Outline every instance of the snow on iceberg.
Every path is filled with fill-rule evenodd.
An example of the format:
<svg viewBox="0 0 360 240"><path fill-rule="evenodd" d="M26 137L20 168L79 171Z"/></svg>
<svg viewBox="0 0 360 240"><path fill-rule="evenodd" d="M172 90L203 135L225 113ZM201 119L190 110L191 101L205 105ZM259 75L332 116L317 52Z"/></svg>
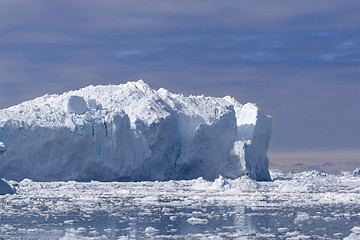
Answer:
<svg viewBox="0 0 360 240"><path fill-rule="evenodd" d="M249 103L242 105L229 96L222 98L199 96L186 97L181 94L174 94L164 89L154 90L141 80L120 85L92 86L58 95L46 95L0 111L0 140L4 145L0 159L0 176L19 181L25 178L42 181L67 180L86 181L90 180L113 181L167 180L172 179L191 179L202 177L207 180L213 180L221 176L232 178L247 175L254 180L270 180L268 165L267 150L271 134L271 118L263 113L255 104Z"/></svg>
<svg viewBox="0 0 360 240"><path fill-rule="evenodd" d="M87 110L87 105L83 97L75 96L74 95L69 97L67 105L67 111L71 113L84 114Z"/></svg>

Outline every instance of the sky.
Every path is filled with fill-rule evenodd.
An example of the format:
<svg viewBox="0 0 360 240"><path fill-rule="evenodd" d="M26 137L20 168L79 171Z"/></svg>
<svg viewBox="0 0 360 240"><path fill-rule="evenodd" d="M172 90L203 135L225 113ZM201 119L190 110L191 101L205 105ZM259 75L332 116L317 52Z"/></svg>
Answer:
<svg viewBox="0 0 360 240"><path fill-rule="evenodd" d="M273 134L269 151L273 153L312 152L325 153L327 159L335 150L342 153L358 151L360 160L360 1L356 0L278 0L268 1L264 0L242 1L183 0L163 1L159 0L103 1L88 0L84 1L0 0L0 108L5 108L45 94L58 94L90 85L117 84L142 79L155 89L163 87L175 93L202 94L220 97L231 95L242 103L255 102L262 110L273 117Z"/></svg>

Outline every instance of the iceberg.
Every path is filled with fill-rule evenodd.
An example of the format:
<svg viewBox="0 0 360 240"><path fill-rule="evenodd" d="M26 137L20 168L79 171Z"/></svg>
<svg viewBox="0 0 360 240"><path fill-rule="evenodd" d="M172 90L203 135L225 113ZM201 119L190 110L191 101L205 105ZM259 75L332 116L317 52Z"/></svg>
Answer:
<svg viewBox="0 0 360 240"><path fill-rule="evenodd" d="M175 94L165 89L153 90L143 80L119 85L91 86L57 95L46 95L0 111L0 177L20 181L25 178L40 181L54 181L65 180L88 181L94 180L103 181L128 181L190 179L201 177L207 180L213 180L219 177L235 178L246 175L255 180L270 180L267 151L271 134L271 117L265 114L253 103L241 104L229 96L221 98Z"/></svg>
<svg viewBox="0 0 360 240"><path fill-rule="evenodd" d="M353 171L353 174L354 176L360 176L360 168L357 168ZM1 151L1 147L0 147L0 151ZM1 146L1 145L0 145Z"/></svg>
<svg viewBox="0 0 360 240"><path fill-rule="evenodd" d="M15 192L7 182L0 178L0 195L12 194L15 193Z"/></svg>

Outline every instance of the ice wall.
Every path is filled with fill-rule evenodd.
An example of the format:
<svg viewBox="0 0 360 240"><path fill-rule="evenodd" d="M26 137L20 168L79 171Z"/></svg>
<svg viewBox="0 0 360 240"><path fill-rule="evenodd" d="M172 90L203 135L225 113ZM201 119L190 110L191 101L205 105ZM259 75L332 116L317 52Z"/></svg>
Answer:
<svg viewBox="0 0 360 240"><path fill-rule="evenodd" d="M0 176L8 179L21 180L25 178L44 181L63 180L139 181L144 180L191 179L201 177L211 181L220 175L235 178L246 174L257 180L270 180L268 168L268 159L266 154L271 133L271 118L261 112L255 104L249 103L243 105L230 97L219 98L200 96L192 96L186 97L180 94L174 94L164 89L154 90L141 80L115 86L92 86L58 95L47 95L0 111L0 172Z"/></svg>

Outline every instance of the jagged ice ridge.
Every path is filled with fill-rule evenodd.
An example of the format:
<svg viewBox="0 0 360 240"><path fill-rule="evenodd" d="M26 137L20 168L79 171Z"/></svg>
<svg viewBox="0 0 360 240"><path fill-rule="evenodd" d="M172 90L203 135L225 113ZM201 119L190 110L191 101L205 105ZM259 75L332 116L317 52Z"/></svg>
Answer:
<svg viewBox="0 0 360 240"><path fill-rule="evenodd" d="M119 85L97 86L89 86L79 90L67 92L61 95L46 95L0 111L0 177L19 181L25 178L41 181L72 180L85 181L93 180L110 181L126 181L188 179L202 177L208 180L215 180L219 175L235 178L246 175L256 180L270 180L268 165L267 151L271 133L271 117L265 114L253 103L241 104L229 96L221 98L198 96L186 96L172 93L164 89L154 90L141 80Z"/></svg>

